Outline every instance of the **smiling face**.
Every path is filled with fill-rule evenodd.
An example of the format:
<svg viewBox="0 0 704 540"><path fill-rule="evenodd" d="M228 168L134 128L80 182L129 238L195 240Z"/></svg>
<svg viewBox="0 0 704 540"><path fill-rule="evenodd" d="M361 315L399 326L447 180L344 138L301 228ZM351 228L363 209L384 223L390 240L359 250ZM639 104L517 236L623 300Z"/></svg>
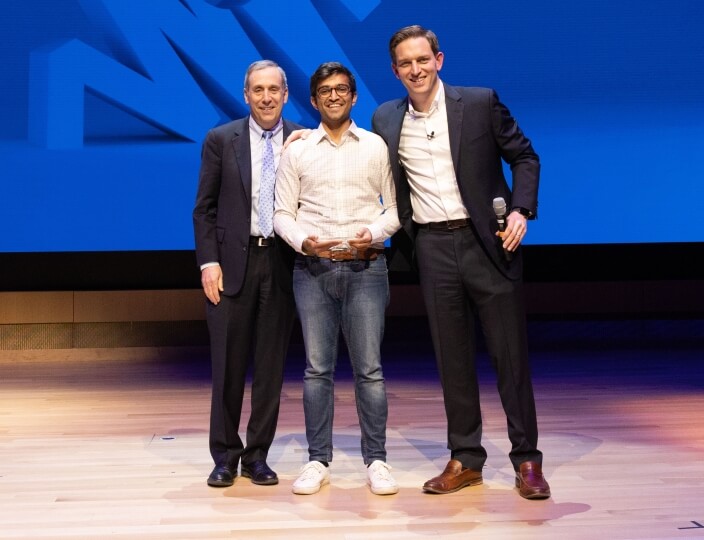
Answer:
<svg viewBox="0 0 704 540"><path fill-rule="evenodd" d="M341 127L350 121L350 117L352 106L357 102L357 94L352 90L349 78L346 74L340 73L335 73L317 82L316 89L316 95L311 97L311 104L320 112L322 124L328 128L335 129Z"/></svg>
<svg viewBox="0 0 704 540"><path fill-rule="evenodd" d="M271 129L277 124L281 116L283 107L288 98L288 90L284 84L283 78L278 68L272 67L268 67L253 71L249 74L247 86L244 91L245 102L250 106L250 113L258 125L264 129Z"/></svg>
<svg viewBox="0 0 704 540"><path fill-rule="evenodd" d="M405 87L413 104L417 109L422 111L426 110L438 90L439 81L438 74L442 67L444 56L442 52L433 53L430 43L425 37L412 37L399 42L395 49L395 60L392 64L392 70Z"/></svg>

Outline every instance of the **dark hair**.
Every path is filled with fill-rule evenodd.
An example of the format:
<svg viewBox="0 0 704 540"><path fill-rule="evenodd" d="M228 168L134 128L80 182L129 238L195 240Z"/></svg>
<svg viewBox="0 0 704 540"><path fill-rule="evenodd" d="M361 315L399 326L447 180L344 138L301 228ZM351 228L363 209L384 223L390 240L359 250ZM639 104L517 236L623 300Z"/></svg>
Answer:
<svg viewBox="0 0 704 540"><path fill-rule="evenodd" d="M437 55L440 50L437 36L434 32L419 25L413 25L402 28L394 33L389 42L389 51L393 65L396 63L395 49L402 42L410 38L422 37L427 39L431 47L433 54Z"/></svg>
<svg viewBox="0 0 704 540"><path fill-rule="evenodd" d="M354 75L349 69L339 62L327 62L320 65L313 74L310 79L310 94L314 99L317 95L317 90L319 82L335 74L342 74L348 77L350 89L353 95L357 93L356 88L356 83Z"/></svg>

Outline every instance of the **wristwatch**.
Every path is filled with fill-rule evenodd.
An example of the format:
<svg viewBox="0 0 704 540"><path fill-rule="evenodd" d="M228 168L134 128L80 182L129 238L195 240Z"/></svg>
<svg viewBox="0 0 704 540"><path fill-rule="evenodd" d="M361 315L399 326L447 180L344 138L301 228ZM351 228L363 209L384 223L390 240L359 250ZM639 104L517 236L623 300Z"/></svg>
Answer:
<svg viewBox="0 0 704 540"><path fill-rule="evenodd" d="M513 211L517 211L522 215L527 218L533 217L533 213L529 210L522 207L515 207L511 210Z"/></svg>

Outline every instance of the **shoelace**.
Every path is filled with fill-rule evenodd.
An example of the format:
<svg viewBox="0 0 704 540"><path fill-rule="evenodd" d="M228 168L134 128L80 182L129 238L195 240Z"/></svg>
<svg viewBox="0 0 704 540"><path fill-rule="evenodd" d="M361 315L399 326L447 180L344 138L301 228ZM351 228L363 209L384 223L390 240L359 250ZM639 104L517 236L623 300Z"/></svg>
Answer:
<svg viewBox="0 0 704 540"><path fill-rule="evenodd" d="M321 473L316 466L312 465L306 465L301 472L300 480L306 480L313 479Z"/></svg>
<svg viewBox="0 0 704 540"><path fill-rule="evenodd" d="M388 481L392 480L390 473L390 466L384 463L377 466L372 472L373 476L374 476L381 480Z"/></svg>

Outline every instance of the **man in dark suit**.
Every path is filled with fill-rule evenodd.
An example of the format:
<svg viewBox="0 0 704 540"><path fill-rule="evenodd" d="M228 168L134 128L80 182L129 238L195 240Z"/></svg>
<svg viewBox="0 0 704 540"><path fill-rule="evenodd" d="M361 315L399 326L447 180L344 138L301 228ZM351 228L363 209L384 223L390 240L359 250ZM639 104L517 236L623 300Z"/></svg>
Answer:
<svg viewBox="0 0 704 540"><path fill-rule="evenodd" d="M538 433L535 406L528 361L525 316L521 285L522 265L519 245L524 237L528 218L536 217L539 174L539 160L530 143L492 89L455 87L442 83L437 75L445 59L434 33L417 25L396 31L390 42L392 69L407 90L409 97L382 104L372 119L373 130L382 136L388 145L396 191L399 217L407 237L394 239L398 245L408 244L414 249L444 395L451 459L443 473L423 485L426 492L446 493L482 483L482 471L487 455L481 443L482 426L475 360L475 317L479 318L493 365L497 371L499 392L507 418L508 432L512 447L509 456L516 472L516 484L522 497L533 499L548 498L551 492L542 472L542 453L537 449ZM504 232L499 231L492 201L502 196L510 209ZM510 165L512 172L512 190L508 185L502 172L502 159Z"/></svg>
<svg viewBox="0 0 704 540"><path fill-rule="evenodd" d="M209 446L215 466L207 481L209 486L224 487L232 485L241 460L241 474L256 484L269 485L278 483L278 477L266 462L277 424L285 358L295 314L291 280L294 252L273 234L273 194L275 170L285 137L298 126L282 119L281 114L288 97L287 79L284 71L272 61L265 60L252 63L245 76L244 97L250 108L250 116L211 129L203 144L198 191L193 215L197 260L202 272L201 281L207 299L206 307L211 349L212 373L212 393ZM247 369L251 357L252 363L251 413L247 428L246 447L238 434Z"/></svg>

